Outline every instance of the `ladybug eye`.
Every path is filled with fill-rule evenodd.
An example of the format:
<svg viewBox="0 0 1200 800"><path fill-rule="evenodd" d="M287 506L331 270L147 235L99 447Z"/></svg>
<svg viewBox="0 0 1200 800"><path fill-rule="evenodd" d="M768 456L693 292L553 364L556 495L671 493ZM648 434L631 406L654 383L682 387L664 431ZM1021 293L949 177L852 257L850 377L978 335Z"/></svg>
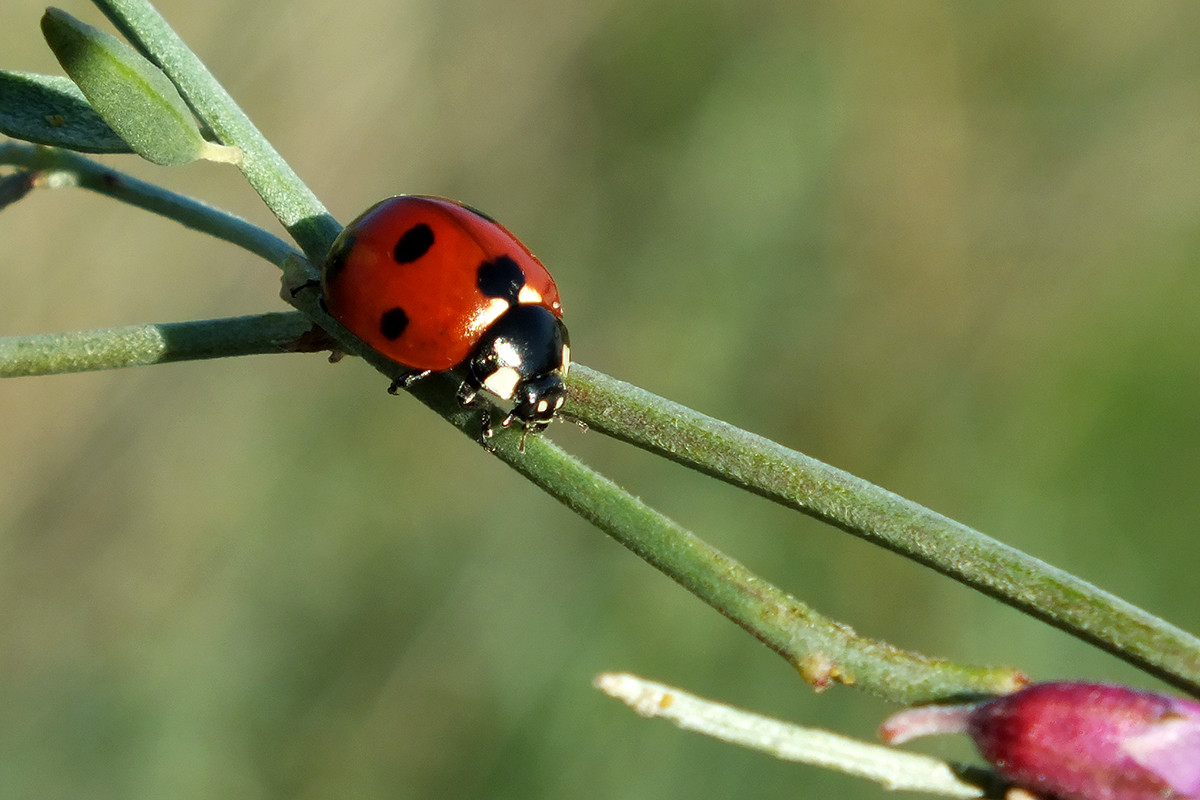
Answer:
<svg viewBox="0 0 1200 800"><path fill-rule="evenodd" d="M413 262L425 255L434 244L434 237L432 229L424 223L420 223L407 230L399 239L393 249L393 259L400 264L405 264Z"/></svg>
<svg viewBox="0 0 1200 800"><path fill-rule="evenodd" d="M479 264L477 272L477 287L487 297L506 299L511 305L517 303L519 293L525 282L525 275L520 266L509 256L503 255Z"/></svg>

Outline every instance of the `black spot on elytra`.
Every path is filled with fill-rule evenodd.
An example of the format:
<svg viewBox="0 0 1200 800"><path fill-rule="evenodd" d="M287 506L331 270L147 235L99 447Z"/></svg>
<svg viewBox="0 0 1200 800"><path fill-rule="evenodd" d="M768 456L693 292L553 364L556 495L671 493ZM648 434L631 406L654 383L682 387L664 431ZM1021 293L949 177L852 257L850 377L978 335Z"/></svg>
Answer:
<svg viewBox="0 0 1200 800"><path fill-rule="evenodd" d="M407 314L401 307L395 307L381 314L379 328L380 332L386 339L394 341L402 335L408 325L409 319Z"/></svg>
<svg viewBox="0 0 1200 800"><path fill-rule="evenodd" d="M400 264L405 264L413 262L425 255L430 249L434 242L434 235L432 230L426 223L419 223L406 231L399 239L393 249L393 259Z"/></svg>
<svg viewBox="0 0 1200 800"><path fill-rule="evenodd" d="M509 256L503 255L480 264L477 270L477 287L487 297L503 298L513 305L517 304L518 293L525 283L525 276L520 266Z"/></svg>

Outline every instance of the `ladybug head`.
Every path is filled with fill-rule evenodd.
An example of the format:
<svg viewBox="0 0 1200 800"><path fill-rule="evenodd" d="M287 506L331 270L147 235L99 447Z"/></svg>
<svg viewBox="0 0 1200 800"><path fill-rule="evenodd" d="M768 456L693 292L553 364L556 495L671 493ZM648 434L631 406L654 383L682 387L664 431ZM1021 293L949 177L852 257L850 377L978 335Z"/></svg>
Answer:
<svg viewBox="0 0 1200 800"><path fill-rule="evenodd" d="M565 385L559 374L553 373L521 382L514 395L514 407L501 424L507 426L514 420L521 422L526 429L541 430L545 428L565 401Z"/></svg>
<svg viewBox="0 0 1200 800"><path fill-rule="evenodd" d="M515 420L536 431L544 428L563 404L565 397L563 378L569 366L569 346L567 332L560 319L547 309L539 305L522 304L513 306L492 324L477 344L468 363L467 382L504 400L513 400L514 406L504 422L506 426Z"/></svg>

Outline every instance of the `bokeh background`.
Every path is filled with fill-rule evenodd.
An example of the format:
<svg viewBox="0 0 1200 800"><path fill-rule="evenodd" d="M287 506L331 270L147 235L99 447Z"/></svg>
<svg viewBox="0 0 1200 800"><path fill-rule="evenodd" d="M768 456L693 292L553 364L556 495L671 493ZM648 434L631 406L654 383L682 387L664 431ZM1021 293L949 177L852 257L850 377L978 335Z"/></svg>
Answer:
<svg viewBox="0 0 1200 800"><path fill-rule="evenodd" d="M442 193L484 208L519 234L556 273L579 361L807 452L964 521L1195 630L1200 466L1200 6L1190 2L870 2L368 0L269 2L160 0L159 6L342 222L389 193ZM638 718L589 687L596 672L622 668L767 713L868 738L890 706L842 687L816 697L776 656L499 464L361 363L296 354L0 383L0 796L50 798L726 798L880 798L881 790L808 767L782 764ZM964 588L819 524L564 423L552 438L803 599L871 635L952 659L1016 665L1037 676L1153 682L1116 661ZM40 192L0 214L0 334L13 335L280 310L277 270L223 243L85 192ZM234 170L209 164L162 170L126 157L113 164L279 229ZM1 67L58 72L38 33L39 1L6 0L0 15ZM102 25L90 5L66 0L67 11ZM961 742L924 746L967 759Z"/></svg>

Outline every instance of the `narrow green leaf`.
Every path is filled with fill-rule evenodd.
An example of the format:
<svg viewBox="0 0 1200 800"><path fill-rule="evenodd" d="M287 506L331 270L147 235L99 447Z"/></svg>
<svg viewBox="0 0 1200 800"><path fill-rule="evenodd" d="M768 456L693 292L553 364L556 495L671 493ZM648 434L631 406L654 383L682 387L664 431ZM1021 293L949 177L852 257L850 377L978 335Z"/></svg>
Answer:
<svg viewBox="0 0 1200 800"><path fill-rule="evenodd" d="M42 19L43 34L56 57L95 110L134 151L151 162L162 165L177 165L205 157L212 145L204 140L192 113L172 83L157 67L116 37L85 24L59 9L49 8Z"/></svg>
<svg viewBox="0 0 1200 800"><path fill-rule="evenodd" d="M0 132L13 138L88 153L131 153L131 148L96 112L73 81L69 77L0 70Z"/></svg>

